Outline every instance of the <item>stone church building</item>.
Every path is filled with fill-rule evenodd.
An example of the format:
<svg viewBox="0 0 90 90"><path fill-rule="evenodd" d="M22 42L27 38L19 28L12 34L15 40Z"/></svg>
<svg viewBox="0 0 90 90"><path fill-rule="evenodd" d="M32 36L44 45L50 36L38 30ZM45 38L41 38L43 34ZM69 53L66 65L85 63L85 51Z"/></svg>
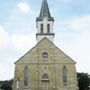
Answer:
<svg viewBox="0 0 90 90"><path fill-rule="evenodd" d="M53 41L54 41L54 38L55 34L53 32L54 18L52 17L51 16L48 5L47 0L43 0L42 3L41 10L39 15L40 16L36 18L36 26L37 30L36 37L37 42L36 46L35 46L23 56L17 61L16 60L15 67L15 72L13 84L13 90L76 90L78 89L77 82L77 75L75 65L76 63L68 56L56 46L55 45Z"/></svg>

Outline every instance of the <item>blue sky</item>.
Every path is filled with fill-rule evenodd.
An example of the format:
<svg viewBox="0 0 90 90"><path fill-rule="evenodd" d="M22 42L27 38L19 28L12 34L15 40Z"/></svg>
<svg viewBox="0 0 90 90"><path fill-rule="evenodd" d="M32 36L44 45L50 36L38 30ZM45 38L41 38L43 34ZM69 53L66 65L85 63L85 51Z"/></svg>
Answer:
<svg viewBox="0 0 90 90"><path fill-rule="evenodd" d="M13 78L14 74L14 66L15 68L14 62L16 61L29 50L36 44L36 38L35 34L37 30L36 29L36 18L39 14L41 6L42 0L0 0L0 80L4 80ZM54 41L55 45L57 46L77 62L76 67L78 72L86 72L90 74L90 54L89 56L90 50L90 7L90 0L48 0L49 8L50 6L50 11L55 20L54 25L55 38Z"/></svg>

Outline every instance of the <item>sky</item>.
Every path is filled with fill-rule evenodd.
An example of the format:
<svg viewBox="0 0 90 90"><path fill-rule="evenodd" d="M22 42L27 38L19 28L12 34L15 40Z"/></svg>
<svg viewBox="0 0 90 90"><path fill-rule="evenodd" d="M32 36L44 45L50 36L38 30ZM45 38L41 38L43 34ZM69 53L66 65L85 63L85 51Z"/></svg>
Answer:
<svg viewBox="0 0 90 90"><path fill-rule="evenodd" d="M29 50L34 46L36 45L36 35L35 35L37 31L36 28L36 17L38 17L40 11L42 0L0 0L0 80L8 80L13 78L14 76L15 65L14 63ZM55 20L54 25L54 31L55 35L54 42L56 46L57 46L69 56L76 62L76 66L77 72L83 72L88 73L90 74L90 31L90 0L47 0L49 5L50 10L52 17L54 17Z"/></svg>

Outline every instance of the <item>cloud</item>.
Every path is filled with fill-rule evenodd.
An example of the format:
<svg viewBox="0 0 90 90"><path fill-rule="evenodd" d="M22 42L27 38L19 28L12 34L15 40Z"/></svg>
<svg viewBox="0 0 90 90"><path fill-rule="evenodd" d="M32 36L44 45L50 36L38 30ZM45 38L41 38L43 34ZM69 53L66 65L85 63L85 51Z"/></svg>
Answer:
<svg viewBox="0 0 90 90"><path fill-rule="evenodd" d="M14 65L7 62L0 62L0 80L8 80L13 78L14 72L14 67L13 69Z"/></svg>
<svg viewBox="0 0 90 90"><path fill-rule="evenodd" d="M5 80L13 78L14 72L14 62L20 58L20 56L21 56L30 49L31 49L31 46L32 48L35 44L36 38L35 40L35 35L34 33L26 35L22 34L13 34L10 36L9 36L7 31L6 33L6 30L2 27L4 26L0 26L0 68L2 68L0 72L0 80Z"/></svg>
<svg viewBox="0 0 90 90"><path fill-rule="evenodd" d="M34 33L26 35L20 34L11 34L13 35L9 36L8 31L7 33L3 26L0 25L0 69L1 67L0 74L0 80L5 80L13 78L14 72L14 63L19 57L20 59L20 55L21 56L30 49L31 49L31 46L32 48L35 44L36 38L35 40L35 35Z"/></svg>
<svg viewBox="0 0 90 90"><path fill-rule="evenodd" d="M86 16L74 17L68 20L64 21L62 21L55 23L56 27L54 27L58 29L60 26L60 30L65 33L66 31L66 33L69 32L69 33L73 32L76 33L74 32L78 33L82 33L85 32L90 31L90 15Z"/></svg>
<svg viewBox="0 0 90 90"><path fill-rule="evenodd" d="M2 79L5 74L6 69L2 63L0 63L0 68L2 68L0 71L0 80L2 80ZM6 78L5 76L4 78Z"/></svg>
<svg viewBox="0 0 90 90"><path fill-rule="evenodd" d="M27 4L29 3L21 2L18 4L18 7L21 12L28 13L29 11L32 12L32 11L29 5Z"/></svg>
<svg viewBox="0 0 90 90"><path fill-rule="evenodd" d="M0 25L0 50L4 48L8 43L9 41L9 37L8 32L5 31L3 27L3 26Z"/></svg>
<svg viewBox="0 0 90 90"><path fill-rule="evenodd" d="M68 24L71 24L68 26L71 26L71 30L73 30L79 32L83 32L90 31L90 16L82 16L78 18L76 18Z"/></svg>
<svg viewBox="0 0 90 90"><path fill-rule="evenodd" d="M82 0L82 3L81 0L57 0L57 1L67 4L75 3L79 3L81 4L84 3L82 4L90 3L90 1L88 0Z"/></svg>
<svg viewBox="0 0 90 90"><path fill-rule="evenodd" d="M17 51L18 50L22 52L26 52L27 51L32 47L35 45L35 41L36 41L35 37L35 33L33 33L29 35L13 35L11 39L12 43L12 44L14 47L14 49L15 47Z"/></svg>
<svg viewBox="0 0 90 90"><path fill-rule="evenodd" d="M82 17L73 18L70 20L65 21L61 22L58 23L56 28L58 28L55 30L58 30L59 27L60 29L62 31L57 33L56 42L55 42L59 47L60 48L71 57L77 62L77 70L83 72L81 71L86 72L90 72L89 66L90 62L90 54L89 56L90 50L90 39L89 41L90 35L90 16L80 16Z"/></svg>

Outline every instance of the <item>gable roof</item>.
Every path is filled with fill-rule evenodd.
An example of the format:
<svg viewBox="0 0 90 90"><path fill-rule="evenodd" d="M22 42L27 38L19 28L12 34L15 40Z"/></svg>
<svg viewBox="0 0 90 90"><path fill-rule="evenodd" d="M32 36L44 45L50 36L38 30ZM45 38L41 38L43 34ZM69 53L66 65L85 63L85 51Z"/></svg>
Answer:
<svg viewBox="0 0 90 90"><path fill-rule="evenodd" d="M66 54L53 43L47 38L45 37L39 42L31 49L19 59L14 63L16 64L17 63L24 57L29 53L31 53L31 51L37 47L43 42L46 40L51 44L58 50L65 56L75 64L76 64L76 62Z"/></svg>

